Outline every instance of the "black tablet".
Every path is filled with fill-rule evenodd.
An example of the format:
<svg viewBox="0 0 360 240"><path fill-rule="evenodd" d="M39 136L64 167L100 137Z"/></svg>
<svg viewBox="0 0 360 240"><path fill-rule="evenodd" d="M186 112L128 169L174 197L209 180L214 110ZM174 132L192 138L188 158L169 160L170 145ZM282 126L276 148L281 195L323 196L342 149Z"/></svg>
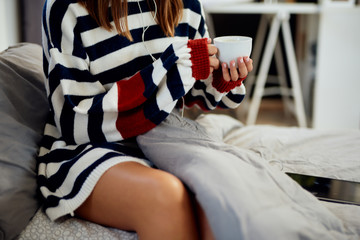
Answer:
<svg viewBox="0 0 360 240"><path fill-rule="evenodd" d="M288 175L302 186L302 187L310 192L318 198L318 199L326 201L341 203L360 205L360 183L356 182L341 180L315 176L291 173L285 173Z"/></svg>

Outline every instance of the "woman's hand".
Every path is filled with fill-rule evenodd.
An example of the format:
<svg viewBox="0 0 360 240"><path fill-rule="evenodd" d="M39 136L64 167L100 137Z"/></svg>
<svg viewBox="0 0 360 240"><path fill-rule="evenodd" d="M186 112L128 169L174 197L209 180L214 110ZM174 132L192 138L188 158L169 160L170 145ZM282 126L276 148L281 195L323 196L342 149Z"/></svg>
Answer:
<svg viewBox="0 0 360 240"><path fill-rule="evenodd" d="M226 63L222 63L221 65L222 69L223 77L225 81L236 81L242 78L245 78L253 69L253 61L251 58L247 57L240 57L236 60L238 64L238 68L236 68L235 60L233 60L230 64L230 71ZM208 47L210 63L210 71L211 73L215 70L219 69L220 65L220 60L215 57L218 52L218 50L215 46L211 44L211 39L208 39Z"/></svg>
<svg viewBox="0 0 360 240"><path fill-rule="evenodd" d="M237 58L238 68L236 68L235 60L231 61L230 64L230 71L226 63L221 63L222 67L223 77L225 81L236 81L239 79L245 78L253 69L253 61L251 58L247 57L241 57Z"/></svg>

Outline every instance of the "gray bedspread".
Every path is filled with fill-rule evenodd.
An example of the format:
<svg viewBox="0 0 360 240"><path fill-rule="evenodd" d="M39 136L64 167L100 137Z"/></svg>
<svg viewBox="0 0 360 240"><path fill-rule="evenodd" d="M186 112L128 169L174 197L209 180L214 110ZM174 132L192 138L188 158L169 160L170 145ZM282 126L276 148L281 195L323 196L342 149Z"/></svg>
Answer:
<svg viewBox="0 0 360 240"><path fill-rule="evenodd" d="M163 123L149 132L137 138L139 144L146 156L160 168L170 172L179 177L194 193L197 199L204 209L216 239L252 239L256 240L267 239L358 239L359 237L354 229L344 224L343 221L313 196L302 188L282 172L268 164L259 152L253 149L231 145L223 142L227 132L234 132L234 128L239 128L239 122L226 117L212 119L221 122L221 128L217 129L211 123L211 118L206 118L197 122L182 118L176 114L171 114Z"/></svg>

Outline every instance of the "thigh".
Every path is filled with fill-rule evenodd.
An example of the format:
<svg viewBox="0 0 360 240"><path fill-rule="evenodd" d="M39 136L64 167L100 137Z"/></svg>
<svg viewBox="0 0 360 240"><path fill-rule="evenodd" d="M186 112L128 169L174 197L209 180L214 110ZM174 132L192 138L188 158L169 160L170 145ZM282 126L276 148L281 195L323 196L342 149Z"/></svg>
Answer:
<svg viewBox="0 0 360 240"><path fill-rule="evenodd" d="M118 229L135 231L139 232L145 226L149 226L153 223L159 225L164 220L170 219L172 215L187 213L183 222L189 222L193 221L191 201L185 187L179 179L169 173L133 162L126 162L116 165L111 168L100 178L93 191L86 201L75 211L76 215L87 220L103 225L118 228ZM179 213L176 213L173 204L183 201L183 205L180 204Z"/></svg>

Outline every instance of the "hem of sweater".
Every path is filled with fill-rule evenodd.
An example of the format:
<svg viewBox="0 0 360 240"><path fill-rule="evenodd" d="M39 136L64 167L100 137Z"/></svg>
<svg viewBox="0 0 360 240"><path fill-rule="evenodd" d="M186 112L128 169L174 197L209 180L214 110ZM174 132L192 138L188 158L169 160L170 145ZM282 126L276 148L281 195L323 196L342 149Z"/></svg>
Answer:
<svg viewBox="0 0 360 240"><path fill-rule="evenodd" d="M126 156L120 156L106 161L93 170L89 176L84 183L79 192L74 198L66 200L62 199L59 201L59 205L55 207L44 209L47 215L52 222L64 216L69 215L74 216L74 211L83 204L90 195L98 181L105 172L112 167L120 163L127 162L136 162L146 166L150 167L146 160L138 158Z"/></svg>

